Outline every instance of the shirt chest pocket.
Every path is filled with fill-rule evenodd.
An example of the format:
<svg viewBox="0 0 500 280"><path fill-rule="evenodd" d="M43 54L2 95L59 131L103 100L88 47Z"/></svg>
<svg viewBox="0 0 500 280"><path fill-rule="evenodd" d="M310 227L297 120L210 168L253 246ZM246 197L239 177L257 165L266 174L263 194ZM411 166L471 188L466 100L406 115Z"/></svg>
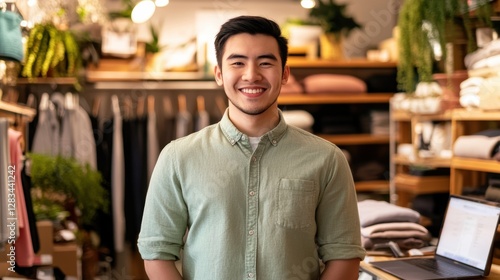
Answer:
<svg viewBox="0 0 500 280"><path fill-rule="evenodd" d="M277 224L282 227L286 228L295 229L307 228L314 224L315 224L315 194L314 181L291 179L281 179L278 190L278 200L276 213L278 214Z"/></svg>

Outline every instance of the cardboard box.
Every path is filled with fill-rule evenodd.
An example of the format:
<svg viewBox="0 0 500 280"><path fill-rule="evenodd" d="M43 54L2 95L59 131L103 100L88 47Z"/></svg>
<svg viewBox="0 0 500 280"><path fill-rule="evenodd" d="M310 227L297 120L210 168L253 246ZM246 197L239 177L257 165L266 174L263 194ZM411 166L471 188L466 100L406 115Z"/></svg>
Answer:
<svg viewBox="0 0 500 280"><path fill-rule="evenodd" d="M37 253L37 255L48 254L52 254L53 250L53 235L54 237L53 223L50 221L37 221L37 226L40 244L40 249Z"/></svg>
<svg viewBox="0 0 500 280"><path fill-rule="evenodd" d="M66 276L75 278L80 280L80 266L78 246L74 243L67 244L55 244L53 248L53 267L58 267L64 272Z"/></svg>

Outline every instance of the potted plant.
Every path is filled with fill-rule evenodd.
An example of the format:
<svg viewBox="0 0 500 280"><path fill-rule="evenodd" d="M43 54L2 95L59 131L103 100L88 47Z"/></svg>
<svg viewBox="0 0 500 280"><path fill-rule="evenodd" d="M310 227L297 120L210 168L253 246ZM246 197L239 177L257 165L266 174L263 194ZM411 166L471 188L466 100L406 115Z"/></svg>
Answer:
<svg viewBox="0 0 500 280"><path fill-rule="evenodd" d="M106 211L109 203L108 193L102 186L102 179L101 175L98 171L94 170L88 165L83 166L74 159L58 156L54 156L32 153L29 157L31 164L32 196L35 213L38 219L46 219L54 221L58 221L76 213L76 222L80 225L91 225L97 212L101 210Z"/></svg>
<svg viewBox="0 0 500 280"><path fill-rule="evenodd" d="M318 0L316 6L310 9L309 16L312 22L321 26L324 32L320 38L320 45L321 57L325 59L337 59L343 57L342 44L342 39L347 36L353 30L362 27L354 18L347 14L346 10L347 6L346 4L338 4L332 0Z"/></svg>
<svg viewBox="0 0 500 280"><path fill-rule="evenodd" d="M443 0L437 1L414 0L405 1L400 11L398 22L400 52L398 66L398 83L401 90L409 93L414 92L418 82L432 82L434 72L445 72L449 74L458 68L458 61L452 61L454 55L447 50L451 50L465 54L473 51L477 48L473 34L473 22L471 16L473 9L477 18L476 23L491 26L490 14L492 9L488 0L469 1L465 0Z"/></svg>

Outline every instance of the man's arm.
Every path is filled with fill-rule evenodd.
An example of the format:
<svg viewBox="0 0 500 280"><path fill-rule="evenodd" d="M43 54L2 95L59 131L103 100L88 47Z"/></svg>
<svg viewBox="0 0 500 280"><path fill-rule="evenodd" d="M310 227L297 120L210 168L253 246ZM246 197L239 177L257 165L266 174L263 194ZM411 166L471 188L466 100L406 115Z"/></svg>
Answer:
<svg viewBox="0 0 500 280"><path fill-rule="evenodd" d="M177 269L174 261L158 260L145 260L144 263L146 272L150 280L162 279L163 280L181 280L183 279Z"/></svg>
<svg viewBox="0 0 500 280"><path fill-rule="evenodd" d="M323 272L321 276L320 280L346 280L350 279L355 280L359 278L359 267L360 261L359 257L354 259L340 260L335 260L327 261Z"/></svg>

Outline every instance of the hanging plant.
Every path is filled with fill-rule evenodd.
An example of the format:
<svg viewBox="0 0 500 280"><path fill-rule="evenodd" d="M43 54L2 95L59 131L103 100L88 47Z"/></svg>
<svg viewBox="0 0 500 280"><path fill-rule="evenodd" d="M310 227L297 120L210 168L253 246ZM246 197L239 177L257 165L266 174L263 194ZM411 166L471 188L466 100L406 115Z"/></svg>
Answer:
<svg viewBox="0 0 500 280"><path fill-rule="evenodd" d="M35 25L31 30L27 41L26 50L27 56L20 75L27 78L46 77L76 77L78 72L82 66L81 56L78 44L75 39L74 35L68 30L59 30L53 23L41 23Z"/></svg>
<svg viewBox="0 0 500 280"><path fill-rule="evenodd" d="M399 15L398 24L400 36L399 41L400 52L397 78L400 89L407 92L414 92L417 82L431 82L433 79L432 75L437 71L438 62L445 61L447 57L446 44L455 40L458 35L464 34L467 41L467 53L476 50L476 44L473 32L473 22L470 16L470 12L474 9L478 24L491 26L491 19L492 9L488 0L476 0L474 6L470 6L468 0L441 0L437 1L419 0L410 0L404 2Z"/></svg>

